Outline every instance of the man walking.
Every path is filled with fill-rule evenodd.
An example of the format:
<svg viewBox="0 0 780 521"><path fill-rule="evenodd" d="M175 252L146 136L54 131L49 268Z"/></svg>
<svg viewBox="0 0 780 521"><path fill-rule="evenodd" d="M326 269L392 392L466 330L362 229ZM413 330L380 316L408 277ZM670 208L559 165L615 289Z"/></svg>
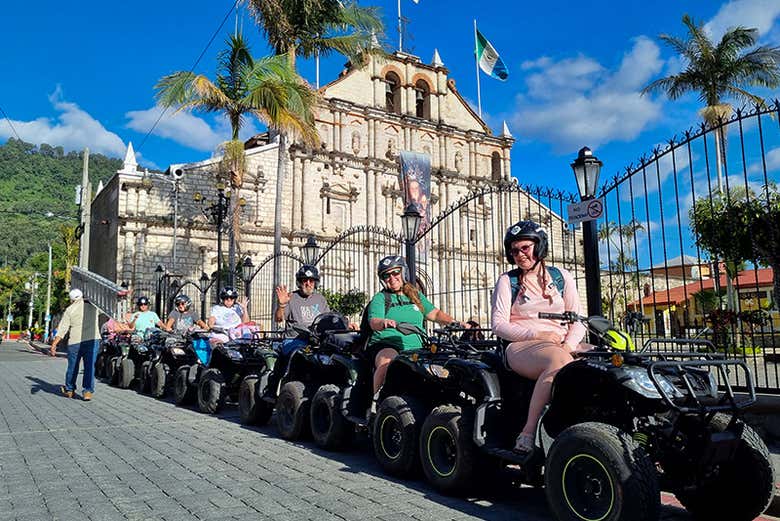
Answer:
<svg viewBox="0 0 780 521"><path fill-rule="evenodd" d="M82 382L83 400L90 401L94 392L94 368L96 355L99 347L100 335L98 324L98 311L96 307L84 300L82 291L78 289L72 289L69 294L71 303L64 312L50 350L52 356L56 356L56 347L65 335L69 333L69 340L67 349L68 357L65 385L59 388L62 395L69 398L74 397L80 361L84 360L84 370Z"/></svg>

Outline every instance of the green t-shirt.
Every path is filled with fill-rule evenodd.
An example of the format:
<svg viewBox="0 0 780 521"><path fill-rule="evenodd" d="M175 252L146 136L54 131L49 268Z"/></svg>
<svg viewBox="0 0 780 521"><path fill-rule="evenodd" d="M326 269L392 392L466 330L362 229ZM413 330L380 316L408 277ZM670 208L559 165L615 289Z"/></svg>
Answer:
<svg viewBox="0 0 780 521"><path fill-rule="evenodd" d="M414 305L406 295L390 294L390 307L385 314L385 293L381 291L372 298L368 308L368 319L381 318L392 319L398 323L403 322L410 323L422 328L424 317L436 308L423 294L419 293L420 300L423 307L424 314ZM404 335L394 328L388 328L381 331L375 331L371 334L369 345L381 342L400 351L421 348L423 343L418 335Z"/></svg>

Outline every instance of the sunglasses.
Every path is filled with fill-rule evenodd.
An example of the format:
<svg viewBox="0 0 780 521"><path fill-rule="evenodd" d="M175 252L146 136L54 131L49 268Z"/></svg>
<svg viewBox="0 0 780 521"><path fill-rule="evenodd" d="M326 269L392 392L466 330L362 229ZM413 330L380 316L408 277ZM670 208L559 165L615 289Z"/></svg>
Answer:
<svg viewBox="0 0 780 521"><path fill-rule="evenodd" d="M528 244L521 247L514 247L510 249L510 252L512 256L516 256L521 252L528 255L529 251L535 246L532 244Z"/></svg>
<svg viewBox="0 0 780 521"><path fill-rule="evenodd" d="M140 306L138 307L149 306L149 304L147 303L143 303L138 305Z"/></svg>
<svg viewBox="0 0 780 521"><path fill-rule="evenodd" d="M315 284L316 282L316 280L312 278L303 278L305 279L300 279L300 281L303 285L303 283L308 283Z"/></svg>
<svg viewBox="0 0 780 521"><path fill-rule="evenodd" d="M387 280L392 276L397 276L401 275L402 271L401 269L396 269L398 270L387 271L389 272L382 273L381 278L383 280Z"/></svg>

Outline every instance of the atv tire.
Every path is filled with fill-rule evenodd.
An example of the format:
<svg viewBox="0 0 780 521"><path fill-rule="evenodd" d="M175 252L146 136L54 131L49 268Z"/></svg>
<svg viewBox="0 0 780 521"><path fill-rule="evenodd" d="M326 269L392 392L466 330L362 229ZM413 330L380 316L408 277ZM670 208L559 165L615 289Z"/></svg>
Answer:
<svg viewBox="0 0 780 521"><path fill-rule="evenodd" d="M607 521L656 521L660 515L660 491L655 466L645 450L626 433L611 425L593 422L574 425L564 430L555 440L548 453L545 474L546 494L549 506L559 521L580 521L584 519L597 519Z"/></svg>
<svg viewBox="0 0 780 521"><path fill-rule="evenodd" d="M473 415L468 412L463 412L459 406L444 405L436 408L430 413L421 428L419 445L421 465L428 482L439 491L446 494L455 494L473 486L473 480L476 470L474 453L476 448L472 439L474 424Z"/></svg>
<svg viewBox="0 0 780 521"><path fill-rule="evenodd" d="M198 405L201 412L211 414L215 414L223 407L225 400L225 384L223 375L218 369L210 368L205 371L200 377L198 385Z"/></svg>
<svg viewBox="0 0 780 521"><path fill-rule="evenodd" d="M382 400L373 423L372 440L374 452L381 467L389 474L400 477L415 475L419 469L419 432L425 417L425 409L415 398L407 396L390 396Z"/></svg>
<svg viewBox="0 0 780 521"><path fill-rule="evenodd" d="M150 367L149 372L149 393L156 398L163 398L166 392L166 381L167 373L164 363L158 362Z"/></svg>
<svg viewBox="0 0 780 521"><path fill-rule="evenodd" d="M312 437L317 445L328 450L337 450L343 448L349 441L353 432L350 422L345 418L341 411L342 390L336 385L328 384L320 387L313 396L310 408L310 418Z"/></svg>
<svg viewBox="0 0 780 521"><path fill-rule="evenodd" d="M183 366L178 369L174 379L174 384L173 388L174 394L174 402L178 405L182 406L192 403L195 397L195 388L189 382L188 375L190 367L188 366Z"/></svg>
<svg viewBox="0 0 780 521"><path fill-rule="evenodd" d="M128 389L132 383L135 377L135 366L134 361L128 358L123 358L120 363L118 382L119 387L123 389Z"/></svg>
<svg viewBox="0 0 780 521"><path fill-rule="evenodd" d="M116 386L118 381L119 372L117 367L121 361L121 357L111 357L106 360L106 378L109 385Z"/></svg>
<svg viewBox="0 0 780 521"><path fill-rule="evenodd" d="M676 497L696 519L727 519L731 521L746 521L753 520L766 510L773 498L773 489L775 481L774 470L769 452L765 444L753 429L739 419L734 426L740 440L733 458L722 464L716 473L711 476L697 488L674 492ZM724 432L728 427L729 415L718 414L712 420L711 424L715 432Z"/></svg>
<svg viewBox="0 0 780 521"><path fill-rule="evenodd" d="M138 385L138 392L145 394L149 394L149 370L151 363L150 361L146 361L142 363Z"/></svg>
<svg viewBox="0 0 780 521"><path fill-rule="evenodd" d="M273 406L262 400L257 400L257 390L258 378L254 376L250 376L243 379L239 389L238 400L241 422L246 425L266 425L270 419L273 412Z"/></svg>
<svg viewBox="0 0 780 521"><path fill-rule="evenodd" d="M310 404L309 395L305 385L299 381L292 381L283 385L280 391L279 396L276 402L276 422L278 431L283 438L289 440L295 440L306 436L309 432L309 408Z"/></svg>
<svg viewBox="0 0 780 521"><path fill-rule="evenodd" d="M95 365L94 374L96 378L101 379L105 377L105 360L106 356L105 356L104 352L100 352L97 356L95 361Z"/></svg>

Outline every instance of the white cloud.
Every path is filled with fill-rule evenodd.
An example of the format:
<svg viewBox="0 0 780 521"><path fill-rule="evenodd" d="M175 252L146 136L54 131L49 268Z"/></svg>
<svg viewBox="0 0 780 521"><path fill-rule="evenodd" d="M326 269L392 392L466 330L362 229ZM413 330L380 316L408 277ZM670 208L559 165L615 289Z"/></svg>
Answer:
<svg viewBox="0 0 780 521"><path fill-rule="evenodd" d="M582 56L555 61L546 57L524 63L521 69L534 72L527 77L527 91L517 97L517 110L510 119L518 135L550 143L559 151L569 151L585 145L596 147L615 140L626 141L633 139L650 124L659 118L661 106L659 102L640 95L640 89L664 67L658 46L647 37L637 37L633 46L624 56L617 71L610 71L590 57Z"/></svg>
<svg viewBox="0 0 780 521"><path fill-rule="evenodd" d="M757 29L760 36L764 36L772 29L775 20L780 14L780 3L776 0L732 0L722 6L713 18L705 24L705 30L711 34L715 40L719 40L725 32L734 27L739 26Z"/></svg>
<svg viewBox="0 0 780 521"><path fill-rule="evenodd" d="M168 109L154 128L152 134L165 138L170 139L184 146L201 151L214 151L219 144L231 139L231 131L229 123L226 118L218 118L214 128L202 118L185 111L176 112L172 109ZM129 120L127 126L135 131L146 134L155 123L163 110L159 105L145 110L129 111L125 115ZM243 139L250 137L258 132L252 121L247 119L239 135Z"/></svg>
<svg viewBox="0 0 780 521"><path fill-rule="evenodd" d="M91 151L111 156L122 156L126 150L126 146L118 135L109 131L97 120L75 103L63 100L59 85L49 97L52 106L59 114L56 120L44 117L29 121L12 120L11 122L19 137L24 141L36 144L46 143L55 146L61 146L66 150L80 150L87 146ZM0 125L0 137L4 138L17 137L7 123Z"/></svg>

